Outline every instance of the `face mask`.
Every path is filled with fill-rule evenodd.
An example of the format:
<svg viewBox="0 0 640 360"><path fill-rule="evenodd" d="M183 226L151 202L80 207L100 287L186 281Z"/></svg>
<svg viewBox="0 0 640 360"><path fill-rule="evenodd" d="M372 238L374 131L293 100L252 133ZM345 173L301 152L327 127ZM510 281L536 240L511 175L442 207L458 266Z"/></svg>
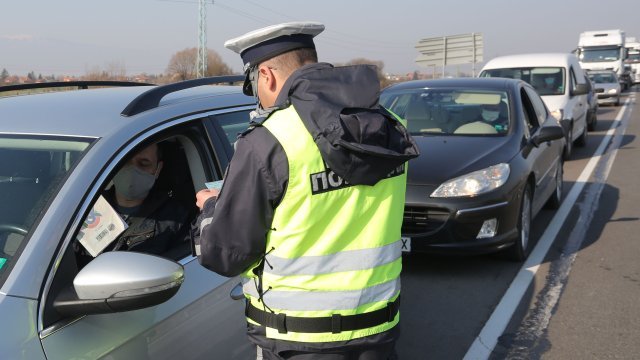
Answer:
<svg viewBox="0 0 640 360"><path fill-rule="evenodd" d="M114 177L113 180L116 191L126 198L132 200L137 200L144 199L148 194L155 182L155 175L143 171L132 165L124 166Z"/></svg>
<svg viewBox="0 0 640 360"><path fill-rule="evenodd" d="M493 122L494 121L499 117L499 111L495 111L485 110L483 108L482 112L482 116L485 121Z"/></svg>

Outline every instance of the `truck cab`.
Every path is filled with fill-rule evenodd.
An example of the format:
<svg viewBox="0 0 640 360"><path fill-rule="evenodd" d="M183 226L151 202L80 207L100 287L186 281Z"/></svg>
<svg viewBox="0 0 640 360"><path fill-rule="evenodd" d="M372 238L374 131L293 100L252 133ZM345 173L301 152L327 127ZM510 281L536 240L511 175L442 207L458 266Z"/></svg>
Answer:
<svg viewBox="0 0 640 360"><path fill-rule="evenodd" d="M634 37L628 37L625 45L627 49L627 58L624 62L631 67L631 78L634 85L640 83L640 42Z"/></svg>
<svg viewBox="0 0 640 360"><path fill-rule="evenodd" d="M627 50L625 46L625 32L619 29L614 30L586 31L581 33L576 54L583 69L588 70L613 70L619 77L623 91L632 86L631 72L629 67L625 67L625 60L627 57Z"/></svg>

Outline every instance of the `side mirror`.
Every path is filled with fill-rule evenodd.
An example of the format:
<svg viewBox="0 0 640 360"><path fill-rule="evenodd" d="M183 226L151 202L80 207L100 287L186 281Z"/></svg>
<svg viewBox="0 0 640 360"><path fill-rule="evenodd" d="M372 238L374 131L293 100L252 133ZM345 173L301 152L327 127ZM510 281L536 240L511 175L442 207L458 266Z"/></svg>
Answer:
<svg viewBox="0 0 640 360"><path fill-rule="evenodd" d="M554 126L545 126L541 127L537 133L531 139L532 144L537 147L541 144L545 142L553 140L560 139L564 137L564 131L562 127L553 125Z"/></svg>
<svg viewBox="0 0 640 360"><path fill-rule="evenodd" d="M571 93L572 96L587 94L589 91L588 85L586 84L582 84L578 83L575 87Z"/></svg>
<svg viewBox="0 0 640 360"><path fill-rule="evenodd" d="M55 299L53 305L57 312L63 315L74 316L120 312L139 309L160 304L171 298L179 289L184 279L184 268L179 264L160 257L146 254L131 252L114 251L101 254L84 267L74 278L73 285L62 291Z"/></svg>

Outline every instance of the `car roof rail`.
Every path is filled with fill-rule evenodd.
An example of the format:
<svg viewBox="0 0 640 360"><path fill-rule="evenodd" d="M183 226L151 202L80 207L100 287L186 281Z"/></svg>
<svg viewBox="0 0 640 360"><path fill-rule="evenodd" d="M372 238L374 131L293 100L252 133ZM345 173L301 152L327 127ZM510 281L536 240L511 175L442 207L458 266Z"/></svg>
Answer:
<svg viewBox="0 0 640 360"><path fill-rule="evenodd" d="M244 81L245 77L244 75L230 75L226 76L216 76L183 81L156 87L141 94L129 103L120 114L127 117L132 116L157 107L159 106L160 102L166 95L182 90L207 85L223 84L225 83L230 84L237 82Z"/></svg>
<svg viewBox="0 0 640 360"><path fill-rule="evenodd" d="M35 83L0 86L0 92L17 91L36 89L53 88L76 87L79 89L87 89L90 87L96 87L100 86L105 87L116 87L139 86L151 86L155 84L127 81L93 80L89 80L87 81L52 82Z"/></svg>

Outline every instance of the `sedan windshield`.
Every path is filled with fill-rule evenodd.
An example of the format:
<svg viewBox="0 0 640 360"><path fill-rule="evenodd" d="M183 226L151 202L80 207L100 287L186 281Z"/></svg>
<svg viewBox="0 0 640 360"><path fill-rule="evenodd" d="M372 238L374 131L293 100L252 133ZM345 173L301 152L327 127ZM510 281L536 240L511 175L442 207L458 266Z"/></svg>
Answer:
<svg viewBox="0 0 640 360"><path fill-rule="evenodd" d="M590 74L589 77L591 81L597 84L605 84L618 83L617 79L613 73L597 73L595 74Z"/></svg>
<svg viewBox="0 0 640 360"><path fill-rule="evenodd" d="M516 79L522 80L532 85L541 96L556 95L560 95L564 94L566 88L565 81L565 69L561 67L525 67L521 68L508 68L484 70L480 77L498 77Z"/></svg>
<svg viewBox="0 0 640 360"><path fill-rule="evenodd" d="M56 193L65 176L78 160L90 143L85 140L52 138L48 137L10 137L0 135L0 284L6 276L13 263L17 258L23 240L31 231L41 212Z"/></svg>
<svg viewBox="0 0 640 360"><path fill-rule="evenodd" d="M414 135L427 134L435 134L465 136L469 135L480 136L498 136L507 133L512 122L509 110L509 103L507 93L474 89L408 89L404 90L384 92L381 96L381 105L406 120L408 130Z"/></svg>

